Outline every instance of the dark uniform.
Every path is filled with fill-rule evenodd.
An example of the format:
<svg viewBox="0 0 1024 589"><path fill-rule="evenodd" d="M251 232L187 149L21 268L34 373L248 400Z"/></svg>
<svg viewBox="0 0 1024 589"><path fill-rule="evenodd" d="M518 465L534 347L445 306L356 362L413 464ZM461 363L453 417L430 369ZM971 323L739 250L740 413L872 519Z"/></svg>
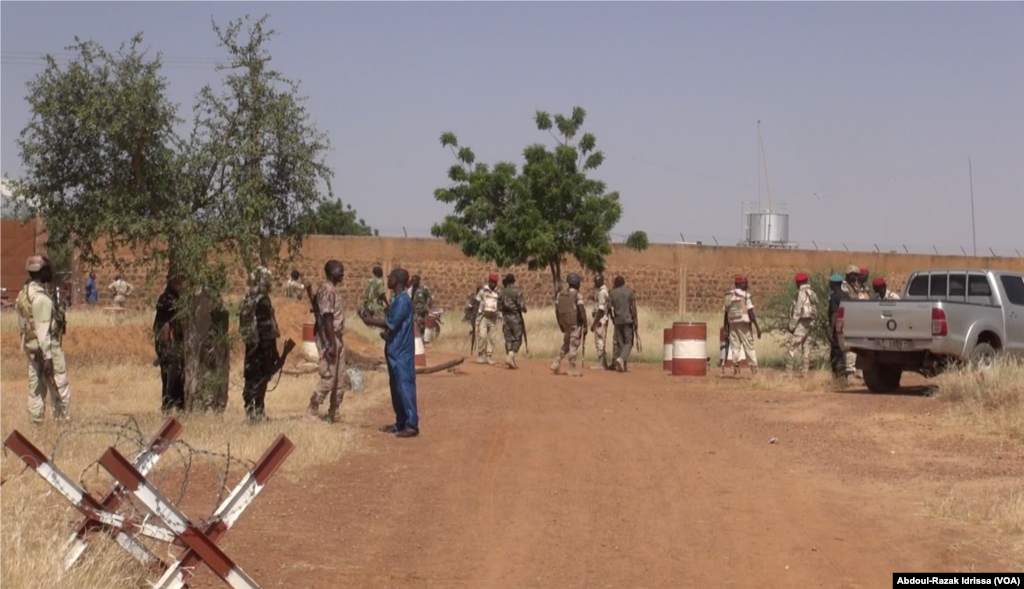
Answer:
<svg viewBox="0 0 1024 589"><path fill-rule="evenodd" d="M502 291L499 301L499 309L502 314L503 328L503 335L508 352L513 355L518 353L523 341L523 325L521 313L526 311L526 306L523 294L514 284L508 284Z"/></svg>
<svg viewBox="0 0 1024 589"><path fill-rule="evenodd" d="M412 296L413 312L416 324L420 334L423 334L425 327L424 321L429 312L429 307L431 296L430 290L423 286L417 286Z"/></svg>
<svg viewBox="0 0 1024 589"><path fill-rule="evenodd" d="M162 388L161 408L164 413L173 410L185 411L185 390L183 350L184 344L184 335L183 324L175 308L180 296L168 286L158 299L156 307L156 314L153 326L157 358L160 365ZM166 325L168 332L162 333Z"/></svg>
<svg viewBox="0 0 1024 589"><path fill-rule="evenodd" d="M830 329L830 358L833 375L837 378L841 378L846 376L846 356L839 344L837 335L834 331ZM838 310L842 301L851 300L850 295L841 290L834 290L830 293L828 314L830 325Z"/></svg>
<svg viewBox="0 0 1024 589"><path fill-rule="evenodd" d="M612 289L610 293L610 303L612 310L612 319L614 327L613 360L618 370L622 371L628 367L629 359L633 344L636 319L633 315L635 308L635 292L627 286L621 285Z"/></svg>
<svg viewBox="0 0 1024 589"><path fill-rule="evenodd" d="M265 398L270 378L273 374L273 368L279 357L277 346L277 340L280 335L274 312L269 296L263 292L250 291L243 302L240 312L240 328L245 344L244 377L245 381L243 399L247 418L251 420L261 420L265 418Z"/></svg>

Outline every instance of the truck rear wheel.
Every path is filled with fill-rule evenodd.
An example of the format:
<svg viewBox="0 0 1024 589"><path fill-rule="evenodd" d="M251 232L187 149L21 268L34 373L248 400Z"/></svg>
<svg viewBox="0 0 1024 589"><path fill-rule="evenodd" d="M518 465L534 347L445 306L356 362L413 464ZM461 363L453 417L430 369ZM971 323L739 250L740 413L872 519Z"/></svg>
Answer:
<svg viewBox="0 0 1024 589"><path fill-rule="evenodd" d="M983 371L991 368L997 356L997 351L993 346L988 343L979 343L975 348L971 356L970 361L971 368Z"/></svg>
<svg viewBox="0 0 1024 589"><path fill-rule="evenodd" d="M894 392L900 388L900 383L902 375L902 369L898 366L884 365L876 362L870 368L863 371L864 380L867 387L871 392L882 393Z"/></svg>

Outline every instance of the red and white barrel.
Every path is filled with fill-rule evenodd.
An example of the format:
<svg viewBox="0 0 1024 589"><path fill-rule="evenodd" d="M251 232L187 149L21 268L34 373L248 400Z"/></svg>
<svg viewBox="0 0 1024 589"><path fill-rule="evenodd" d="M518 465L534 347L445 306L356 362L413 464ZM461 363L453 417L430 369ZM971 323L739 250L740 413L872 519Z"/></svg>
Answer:
<svg viewBox="0 0 1024 589"><path fill-rule="evenodd" d="M314 363L319 363L319 351L316 345L315 336L315 323L303 323L302 355L306 361Z"/></svg>
<svg viewBox="0 0 1024 589"><path fill-rule="evenodd" d="M695 376L702 377L707 375L707 327L705 323L675 322L673 326L673 342L672 375L685 376Z"/></svg>
<svg viewBox="0 0 1024 589"><path fill-rule="evenodd" d="M663 334L663 369L666 370L671 371L673 366L673 361L674 339L673 328L665 328Z"/></svg>
<svg viewBox="0 0 1024 589"><path fill-rule="evenodd" d="M435 317L429 315L424 318L424 326L423 343L430 343L435 338L437 331L437 321Z"/></svg>
<svg viewBox="0 0 1024 589"><path fill-rule="evenodd" d="M415 344L415 349L414 366L420 367L421 366L426 366L425 346L417 325L414 320L413 325Z"/></svg>

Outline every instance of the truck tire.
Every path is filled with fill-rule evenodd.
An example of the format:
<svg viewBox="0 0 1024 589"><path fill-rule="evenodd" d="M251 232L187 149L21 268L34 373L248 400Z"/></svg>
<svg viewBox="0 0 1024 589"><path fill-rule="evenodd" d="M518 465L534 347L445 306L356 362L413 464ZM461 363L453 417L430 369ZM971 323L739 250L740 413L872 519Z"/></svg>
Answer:
<svg viewBox="0 0 1024 589"><path fill-rule="evenodd" d="M997 350L988 343L979 343L975 348L971 355L970 361L970 365L972 369L984 371L990 369L997 356Z"/></svg>
<svg viewBox="0 0 1024 589"><path fill-rule="evenodd" d="M897 366L892 366L881 364L876 362L870 368L863 371L864 383L871 392L880 393L888 393L893 392L899 389L902 375L902 369Z"/></svg>

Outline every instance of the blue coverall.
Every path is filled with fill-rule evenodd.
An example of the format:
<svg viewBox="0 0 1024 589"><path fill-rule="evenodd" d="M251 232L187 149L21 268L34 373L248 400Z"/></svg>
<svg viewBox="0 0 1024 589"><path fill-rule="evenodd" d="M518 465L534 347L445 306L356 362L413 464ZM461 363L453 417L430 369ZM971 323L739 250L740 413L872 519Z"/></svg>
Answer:
<svg viewBox="0 0 1024 589"><path fill-rule="evenodd" d="M418 417L416 397L415 367L415 344L413 326L414 317L411 300L406 292L402 291L392 298L386 320L385 357L389 376L391 396L396 416L395 431L401 431L407 427L418 430Z"/></svg>

